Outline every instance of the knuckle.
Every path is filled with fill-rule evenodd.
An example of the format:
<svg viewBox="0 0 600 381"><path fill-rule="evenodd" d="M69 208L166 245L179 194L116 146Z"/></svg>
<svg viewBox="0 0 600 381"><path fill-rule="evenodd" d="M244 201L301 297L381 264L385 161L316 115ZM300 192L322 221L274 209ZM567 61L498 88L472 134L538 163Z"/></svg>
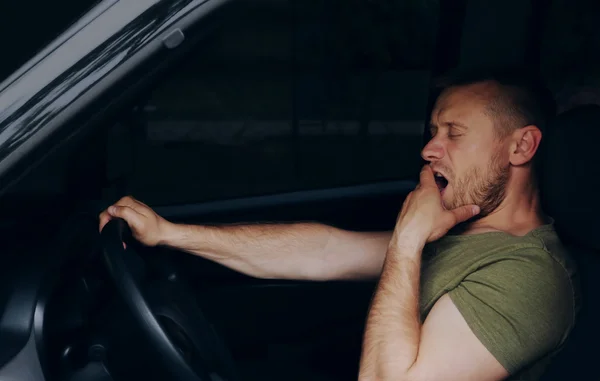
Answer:
<svg viewBox="0 0 600 381"><path fill-rule="evenodd" d="M132 196L128 195L123 197L118 201L120 202L129 203L127 202L132 202L134 200Z"/></svg>

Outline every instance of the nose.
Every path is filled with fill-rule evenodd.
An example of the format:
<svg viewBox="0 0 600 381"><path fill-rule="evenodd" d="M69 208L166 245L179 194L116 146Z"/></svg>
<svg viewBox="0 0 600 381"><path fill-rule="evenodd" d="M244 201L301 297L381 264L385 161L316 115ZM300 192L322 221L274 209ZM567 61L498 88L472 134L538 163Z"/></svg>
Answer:
<svg viewBox="0 0 600 381"><path fill-rule="evenodd" d="M429 162L439 161L444 157L445 151L443 145L434 137L429 141L423 149L421 153L423 159Z"/></svg>

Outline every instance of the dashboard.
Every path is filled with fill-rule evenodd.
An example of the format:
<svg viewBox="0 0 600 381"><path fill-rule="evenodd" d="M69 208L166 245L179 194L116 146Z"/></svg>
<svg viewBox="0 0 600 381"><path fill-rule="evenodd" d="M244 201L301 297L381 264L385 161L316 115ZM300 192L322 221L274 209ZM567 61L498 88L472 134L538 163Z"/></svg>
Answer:
<svg viewBox="0 0 600 381"><path fill-rule="evenodd" d="M123 318L123 311L103 263L98 239L96 218L78 216L64 227L56 238L36 237L33 244L26 241L11 249L3 267L0 282L0 381L112 380L105 365L104 348L110 340L107 331L122 334L122 330L114 330L115 326L128 327L127 320Z"/></svg>

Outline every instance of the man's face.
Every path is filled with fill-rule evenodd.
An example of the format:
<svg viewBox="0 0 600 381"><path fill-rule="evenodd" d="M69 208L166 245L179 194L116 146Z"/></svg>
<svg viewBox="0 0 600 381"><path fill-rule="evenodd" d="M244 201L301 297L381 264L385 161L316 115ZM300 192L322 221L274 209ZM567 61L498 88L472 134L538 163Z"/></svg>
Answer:
<svg viewBox="0 0 600 381"><path fill-rule="evenodd" d="M506 186L509 178L509 163L505 141L498 138L492 117L485 112L488 96L493 89L488 84L477 84L468 86L452 88L445 91L438 99L431 116L432 138L422 151L423 158L429 162L436 175L436 181L441 192L444 205L448 210L467 204L477 204L481 210L479 217L487 215L497 208L504 199Z"/></svg>

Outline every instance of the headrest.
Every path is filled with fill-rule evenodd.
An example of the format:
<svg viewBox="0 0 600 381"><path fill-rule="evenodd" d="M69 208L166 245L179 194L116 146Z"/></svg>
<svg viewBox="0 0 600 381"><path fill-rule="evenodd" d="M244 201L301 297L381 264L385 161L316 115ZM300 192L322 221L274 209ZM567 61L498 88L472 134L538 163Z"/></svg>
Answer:
<svg viewBox="0 0 600 381"><path fill-rule="evenodd" d="M542 204L546 213L554 218L557 230L565 239L579 245L600 251L600 107L596 105L585 105L565 112L556 117L543 134L541 149L542 158L540 177Z"/></svg>

